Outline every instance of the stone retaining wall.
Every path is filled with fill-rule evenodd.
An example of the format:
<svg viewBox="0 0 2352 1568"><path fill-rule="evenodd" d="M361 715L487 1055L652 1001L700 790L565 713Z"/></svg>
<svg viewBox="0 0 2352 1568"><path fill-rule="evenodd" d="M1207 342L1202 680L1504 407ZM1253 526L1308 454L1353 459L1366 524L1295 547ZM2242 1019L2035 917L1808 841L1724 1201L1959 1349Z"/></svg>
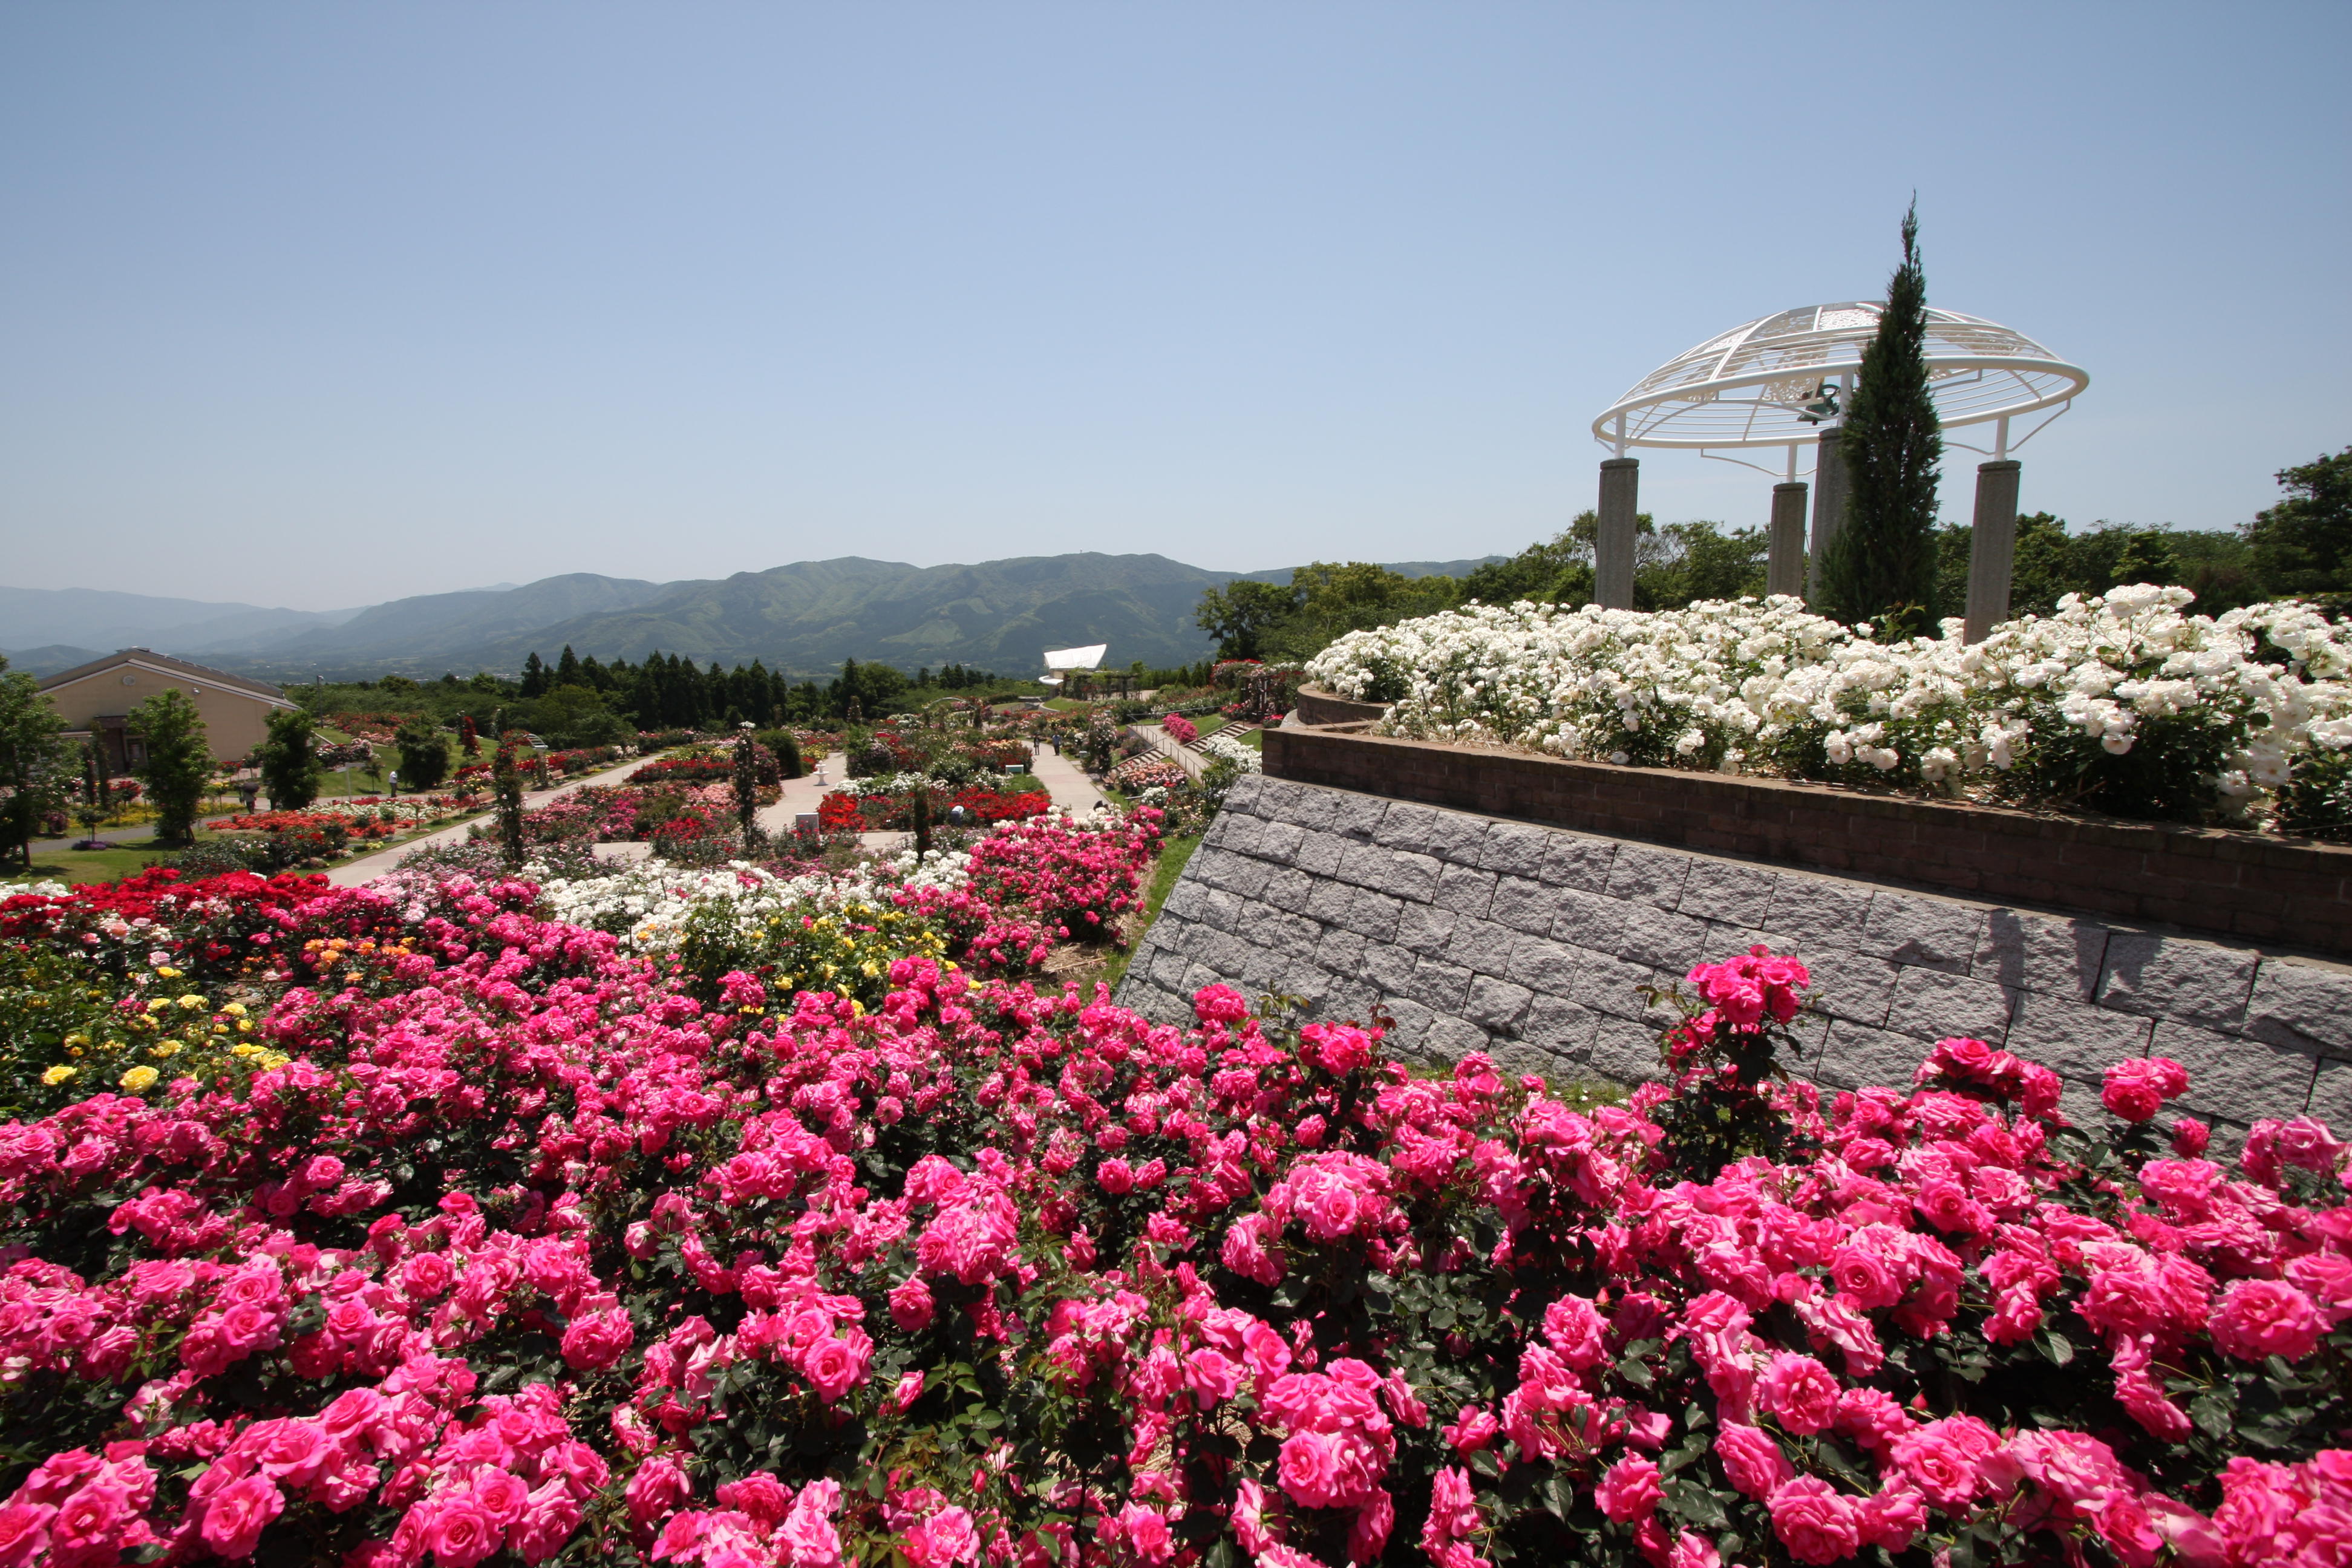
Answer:
<svg viewBox="0 0 2352 1568"><path fill-rule="evenodd" d="M2352 958L2352 847L2280 839L2246 832L2058 816L1845 790L1815 784L1559 759L1528 753L1286 725L1265 735L1265 772L1278 777L1624 837L1918 885L1967 897L2149 922Z"/></svg>
<svg viewBox="0 0 2352 1568"><path fill-rule="evenodd" d="M2352 972L2326 962L2266 954L2250 946L1902 889L1835 875L1535 825L1272 777L1241 780L1130 963L1118 999L1166 1022L1191 1018L1190 994L1209 983L1302 996L1312 1017L1367 1017L1377 1004L1397 1020L1396 1047L1426 1061L1486 1049L1511 1070L1634 1081L1654 1074L1660 1015L1646 1008L1637 988L1679 983L1690 966L1764 942L1811 965L1822 1016L1804 1023L1801 1071L1828 1086L1906 1085L1927 1046L1944 1036L1973 1035L2045 1064L2067 1079L2070 1114L2094 1115L2101 1070L2125 1056L2169 1055L2192 1071L2189 1110L2229 1128L2310 1110L2340 1129L2352 1128Z"/></svg>

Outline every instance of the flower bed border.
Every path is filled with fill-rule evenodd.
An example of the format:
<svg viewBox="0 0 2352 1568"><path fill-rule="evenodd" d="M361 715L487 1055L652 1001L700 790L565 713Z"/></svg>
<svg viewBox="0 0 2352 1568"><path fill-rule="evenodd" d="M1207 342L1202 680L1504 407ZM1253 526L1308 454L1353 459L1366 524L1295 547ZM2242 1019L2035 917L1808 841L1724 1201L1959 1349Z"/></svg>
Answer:
<svg viewBox="0 0 2352 1568"><path fill-rule="evenodd" d="M1500 816L1860 877L1884 879L1963 896L2167 923L2189 930L2352 958L2352 848L2226 830L2041 815L2006 808L1863 794L1832 785L1557 759L1516 751L1368 735L1352 725L1266 730L1264 767L1267 775Z"/></svg>

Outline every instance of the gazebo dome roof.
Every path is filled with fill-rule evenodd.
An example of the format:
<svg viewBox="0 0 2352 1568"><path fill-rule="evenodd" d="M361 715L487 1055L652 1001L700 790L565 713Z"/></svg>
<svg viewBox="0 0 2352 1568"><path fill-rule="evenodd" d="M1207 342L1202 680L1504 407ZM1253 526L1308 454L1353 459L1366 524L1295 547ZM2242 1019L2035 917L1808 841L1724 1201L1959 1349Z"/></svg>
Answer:
<svg viewBox="0 0 2352 1568"><path fill-rule="evenodd" d="M1881 301L1853 300L1803 307L1754 320L1686 351L1644 377L1593 421L1592 433L1602 444L1689 448L1761 447L1812 442L1820 432L1803 411L1823 382L1853 373L1878 326ZM1947 427L2016 417L2063 405L2088 385L2089 375L2021 332L1985 319L1930 306L1925 353L1938 414Z"/></svg>

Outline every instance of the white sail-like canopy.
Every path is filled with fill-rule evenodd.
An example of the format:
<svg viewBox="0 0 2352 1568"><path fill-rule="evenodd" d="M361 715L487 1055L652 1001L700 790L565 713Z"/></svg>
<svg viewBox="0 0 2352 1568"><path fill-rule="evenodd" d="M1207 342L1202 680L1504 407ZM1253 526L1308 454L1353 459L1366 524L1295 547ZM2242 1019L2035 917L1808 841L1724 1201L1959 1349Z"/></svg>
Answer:
<svg viewBox="0 0 2352 1568"><path fill-rule="evenodd" d="M1696 346L1644 377L1591 422L1592 434L1603 445L1706 449L1794 445L1816 441L1821 426L1806 416L1823 383L1850 382L1877 327L1883 303L1862 300L1804 307L1758 319ZM1981 318L1929 307L1925 356L1939 418L1947 428L2059 411L2088 385L2088 374L2020 332Z"/></svg>
<svg viewBox="0 0 2352 1568"><path fill-rule="evenodd" d="M1046 651L1043 657L1048 670L1091 670L1098 668L1107 651L1108 644Z"/></svg>

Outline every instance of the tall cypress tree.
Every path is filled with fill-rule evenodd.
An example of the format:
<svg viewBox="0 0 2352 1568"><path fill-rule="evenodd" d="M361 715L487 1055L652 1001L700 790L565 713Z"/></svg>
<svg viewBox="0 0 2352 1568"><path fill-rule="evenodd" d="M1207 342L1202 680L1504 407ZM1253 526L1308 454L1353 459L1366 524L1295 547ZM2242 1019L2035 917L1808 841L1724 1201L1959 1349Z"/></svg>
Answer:
<svg viewBox="0 0 2352 1568"><path fill-rule="evenodd" d="M1937 483L1942 444L1925 361L1926 290L1916 242L1916 199L1901 227L1904 260L1894 274L1875 335L1864 352L1850 407L1843 423L1842 451L1850 477L1846 517L1823 562L1822 613L1854 625L1881 620L1905 633L1930 632L1936 625Z"/></svg>

